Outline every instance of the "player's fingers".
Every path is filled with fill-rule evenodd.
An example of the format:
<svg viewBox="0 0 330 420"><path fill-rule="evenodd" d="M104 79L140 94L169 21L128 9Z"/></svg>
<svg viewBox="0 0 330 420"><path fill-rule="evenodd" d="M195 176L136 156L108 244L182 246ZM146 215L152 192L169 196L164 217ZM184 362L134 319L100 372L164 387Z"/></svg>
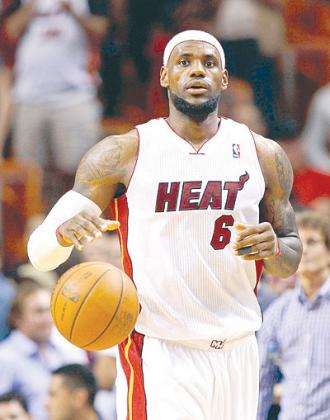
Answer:
<svg viewBox="0 0 330 420"><path fill-rule="evenodd" d="M235 222L234 224L234 228L238 231L242 231L252 226L253 225L246 224L239 222Z"/></svg>
<svg viewBox="0 0 330 420"><path fill-rule="evenodd" d="M75 235L79 241L83 241L84 243L89 242L90 242L94 239L101 236L102 234L92 223L86 220L78 220L74 226L70 226L70 230L73 230Z"/></svg>
<svg viewBox="0 0 330 420"><path fill-rule="evenodd" d="M236 241L241 240L249 236L259 233L263 232L262 231L259 227L259 225L254 226L250 225L245 225L236 223L234 226L237 234L236 235Z"/></svg>
<svg viewBox="0 0 330 420"><path fill-rule="evenodd" d="M100 217L92 216L91 215L89 219L100 231L104 232L118 229L120 225L120 224L118 221L114 220L104 219Z"/></svg>
<svg viewBox="0 0 330 420"><path fill-rule="evenodd" d="M267 231L260 234L257 234L251 235L246 238L239 240L236 238L232 245L233 250L249 246L252 246L258 243L261 243L270 241L270 242L274 240L274 236L272 232Z"/></svg>
<svg viewBox="0 0 330 420"><path fill-rule="evenodd" d="M244 230L236 229L237 234L236 237L236 241L239 241L249 236L256 234L261 234L264 232L271 232L273 235L274 233L272 226L268 222L264 222L257 225L251 226L253 225L246 225L246 227ZM236 227L237 223L235 226Z"/></svg>
<svg viewBox="0 0 330 420"><path fill-rule="evenodd" d="M118 221L116 221L104 219L99 218L99 220L95 221L96 224L99 230L103 232L115 230L119 228L120 224Z"/></svg>
<svg viewBox="0 0 330 420"><path fill-rule="evenodd" d="M233 248L233 253L238 256L252 254L260 253L267 250L271 250L273 247L273 243L268 241L266 242L255 243L253 244L248 246L237 248L238 249Z"/></svg>
<svg viewBox="0 0 330 420"><path fill-rule="evenodd" d="M119 221L109 220L105 220L106 224L106 226L105 230L107 231L111 231L116 230L120 227L120 223Z"/></svg>
<svg viewBox="0 0 330 420"><path fill-rule="evenodd" d="M264 243L258 244L254 246L244 248L244 250L249 251L244 254L243 255L242 250L237 251L235 255L240 256L241 259L246 260L257 260L270 258L274 256L274 254L273 247L271 243L267 242L268 243Z"/></svg>
<svg viewBox="0 0 330 420"><path fill-rule="evenodd" d="M91 221L85 218L80 218L82 219L78 219L77 223L83 230L85 234L83 235L82 235L87 241L91 241L102 236L102 231Z"/></svg>
<svg viewBox="0 0 330 420"><path fill-rule="evenodd" d="M70 243L78 250L81 251L83 247L83 244L81 244L74 230L65 230L65 231L62 235L65 242Z"/></svg>
<svg viewBox="0 0 330 420"><path fill-rule="evenodd" d="M83 246L87 243L91 242L97 237L101 236L103 234L98 230L96 236L88 229L92 229L90 225L84 220L77 220L74 224L72 223L65 229L63 234L66 241L68 238L72 243L78 250L82 250Z"/></svg>

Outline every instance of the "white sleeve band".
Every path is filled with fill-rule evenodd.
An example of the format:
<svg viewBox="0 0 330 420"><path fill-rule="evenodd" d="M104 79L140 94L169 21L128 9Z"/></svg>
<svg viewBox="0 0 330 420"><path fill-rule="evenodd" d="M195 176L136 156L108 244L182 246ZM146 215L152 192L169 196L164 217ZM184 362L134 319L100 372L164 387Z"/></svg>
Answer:
<svg viewBox="0 0 330 420"><path fill-rule="evenodd" d="M74 246L64 247L58 243L56 235L56 229L63 223L83 210L92 211L95 215L99 216L102 212L98 205L83 195L71 190L63 195L54 206L44 221L31 235L28 242L28 256L33 266L40 271L46 271L53 270L68 259Z"/></svg>

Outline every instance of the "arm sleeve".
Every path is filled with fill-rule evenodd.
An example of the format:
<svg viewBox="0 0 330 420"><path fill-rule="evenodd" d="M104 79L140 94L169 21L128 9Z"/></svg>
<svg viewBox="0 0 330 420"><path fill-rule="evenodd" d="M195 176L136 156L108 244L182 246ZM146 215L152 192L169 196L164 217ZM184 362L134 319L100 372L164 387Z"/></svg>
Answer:
<svg viewBox="0 0 330 420"><path fill-rule="evenodd" d="M277 367L276 362L276 357L278 357L279 351L279 346L276 333L280 317L279 308L276 301L266 311L262 326L258 333L257 337L259 350L260 368L260 381L259 400L257 420L266 420L273 398L273 390L276 380Z"/></svg>
<svg viewBox="0 0 330 420"><path fill-rule="evenodd" d="M28 242L28 256L33 266L40 271L49 271L54 269L67 260L72 252L73 246L63 247L58 243L56 235L56 230L60 225L74 216L83 210L90 211L99 216L102 212L98 205L83 195L72 190L70 190L59 199L44 221L31 235Z"/></svg>

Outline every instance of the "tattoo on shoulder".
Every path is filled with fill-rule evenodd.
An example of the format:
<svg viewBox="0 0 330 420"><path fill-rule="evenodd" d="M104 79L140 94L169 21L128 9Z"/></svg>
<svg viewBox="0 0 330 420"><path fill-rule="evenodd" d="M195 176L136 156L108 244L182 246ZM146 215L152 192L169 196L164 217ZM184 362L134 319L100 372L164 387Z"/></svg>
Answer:
<svg viewBox="0 0 330 420"><path fill-rule="evenodd" d="M289 193L290 193L292 187L293 179L293 175L291 166L289 161L286 155L282 149L278 148L274 149L275 154L275 158L276 170L281 188Z"/></svg>
<svg viewBox="0 0 330 420"><path fill-rule="evenodd" d="M110 177L119 177L125 173L125 169L122 165L123 147L119 140L115 138L106 139L89 152L82 160L77 171L76 182L77 186L102 184L104 182Z"/></svg>

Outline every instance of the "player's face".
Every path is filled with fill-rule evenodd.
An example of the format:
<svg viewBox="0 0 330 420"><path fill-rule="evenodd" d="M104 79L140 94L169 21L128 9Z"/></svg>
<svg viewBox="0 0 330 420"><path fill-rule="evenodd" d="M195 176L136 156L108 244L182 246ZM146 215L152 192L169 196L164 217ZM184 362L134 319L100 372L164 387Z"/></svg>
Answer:
<svg viewBox="0 0 330 420"><path fill-rule="evenodd" d="M185 111L178 108L177 103L186 103L187 107L193 110L194 106L198 110L209 105L211 112L217 109L221 91L226 89L228 84L228 72L222 68L220 56L216 48L212 45L202 41L186 41L177 45L171 53L167 67L161 69L161 85L169 90L169 99L177 109L183 112Z"/></svg>
<svg viewBox="0 0 330 420"><path fill-rule="evenodd" d="M53 375L51 378L48 391L48 395L46 403L46 407L48 412L48 420L68 420L72 419L73 415L72 396L70 390L64 385L63 378L59 375Z"/></svg>
<svg viewBox="0 0 330 420"><path fill-rule="evenodd" d="M0 420L30 420L30 416L27 414L23 408L18 402L13 400L14 401L2 402L0 404Z"/></svg>
<svg viewBox="0 0 330 420"><path fill-rule="evenodd" d="M298 269L298 273L308 278L315 279L319 277L320 273L324 273L329 272L330 260L330 251L327 249L324 236L320 230L314 228L304 227L299 229L299 234L302 242L303 248L303 252L301 261Z"/></svg>
<svg viewBox="0 0 330 420"><path fill-rule="evenodd" d="M49 292L45 290L39 290L27 297L23 305L22 312L17 324L19 329L26 335L38 343L46 342L49 338L53 324L50 309L50 299L51 297Z"/></svg>

